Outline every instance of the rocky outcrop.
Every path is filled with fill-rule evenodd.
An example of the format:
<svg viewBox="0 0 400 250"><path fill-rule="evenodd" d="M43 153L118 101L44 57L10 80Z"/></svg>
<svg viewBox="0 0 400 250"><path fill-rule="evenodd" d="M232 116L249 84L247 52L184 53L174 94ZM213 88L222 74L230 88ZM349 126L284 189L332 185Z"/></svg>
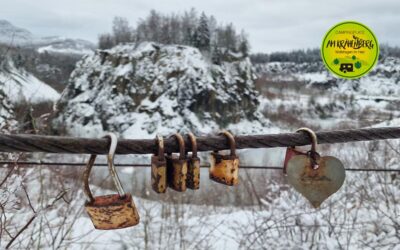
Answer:
<svg viewBox="0 0 400 250"><path fill-rule="evenodd" d="M60 102L57 117L54 124L57 129L64 129L70 134L85 136L96 135L103 131L116 131L125 136L152 136L156 133L168 133L179 130L188 130L205 133L227 127L245 130L249 132L261 129L268 123L258 112L259 105L258 96L254 86L255 76L249 59L240 57L212 65L211 60L201 54L198 49L186 46L166 45L145 42L138 45L132 44L117 46L109 50L99 50L93 55L84 57L78 64L70 79L69 83Z"/></svg>

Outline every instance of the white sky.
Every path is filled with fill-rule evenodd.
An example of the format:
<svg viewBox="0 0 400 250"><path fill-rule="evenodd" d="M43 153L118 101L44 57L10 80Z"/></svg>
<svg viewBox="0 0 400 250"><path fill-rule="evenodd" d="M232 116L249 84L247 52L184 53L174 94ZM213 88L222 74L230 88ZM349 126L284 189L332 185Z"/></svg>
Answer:
<svg viewBox="0 0 400 250"><path fill-rule="evenodd" d="M300 48L319 47L325 32L336 23L346 20L354 20L364 23L372 29L380 42L400 46L400 0L294 0L180 0L33 0L0 0L0 19L6 19L15 25L29 30L36 35L44 36L59 35L74 38L80 38L96 42L98 34L110 31L113 17L118 16L127 17L133 25L140 18L146 17L151 8L164 13L177 12L182 12L193 7L199 11L203 11L216 17L218 21L224 23L233 22L238 30L243 29L248 33L253 52L285 51Z"/></svg>

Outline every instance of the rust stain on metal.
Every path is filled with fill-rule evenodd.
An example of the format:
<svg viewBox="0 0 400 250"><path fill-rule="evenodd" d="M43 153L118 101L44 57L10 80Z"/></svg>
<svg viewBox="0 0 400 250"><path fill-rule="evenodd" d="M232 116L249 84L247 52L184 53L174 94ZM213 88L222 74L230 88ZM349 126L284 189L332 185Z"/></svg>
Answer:
<svg viewBox="0 0 400 250"><path fill-rule="evenodd" d="M151 178L152 188L155 192L160 193L165 193L167 189L167 164L165 158L161 161L158 156L153 155L151 158Z"/></svg>
<svg viewBox="0 0 400 250"><path fill-rule="evenodd" d="M283 172L286 176L287 172L287 165L289 160L293 157L297 155L306 155L306 153L304 153L295 149L295 147L288 147L286 151L284 162L283 168Z"/></svg>
<svg viewBox="0 0 400 250"><path fill-rule="evenodd" d="M187 159L180 159L177 157L173 155L169 156L166 156L167 164L167 182L169 187L176 191L177 191L181 192L186 191L186 184L188 169L188 164Z"/></svg>
<svg viewBox="0 0 400 250"><path fill-rule="evenodd" d="M211 166L209 172L210 179L219 183L231 186L237 185L239 182L238 169L239 171L239 159L235 154L234 156L230 155L221 155L220 153L213 152L211 155Z"/></svg>
<svg viewBox="0 0 400 250"><path fill-rule="evenodd" d="M139 215L133 202L131 194L126 194L125 197L120 197L117 193L112 195L98 196L94 198L94 202L89 202L85 204L85 208L94 225L95 229L105 230L118 229L133 226L138 224L140 220Z"/></svg>
<svg viewBox="0 0 400 250"><path fill-rule="evenodd" d="M187 188L193 189L195 190L200 188L200 159L197 157L189 157L188 162L187 182Z"/></svg>

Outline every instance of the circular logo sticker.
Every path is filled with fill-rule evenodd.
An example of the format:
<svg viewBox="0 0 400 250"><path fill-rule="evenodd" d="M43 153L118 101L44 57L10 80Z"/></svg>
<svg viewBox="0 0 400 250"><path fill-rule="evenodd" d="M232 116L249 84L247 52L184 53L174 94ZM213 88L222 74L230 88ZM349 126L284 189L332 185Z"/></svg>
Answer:
<svg viewBox="0 0 400 250"><path fill-rule="evenodd" d="M353 21L346 21L333 26L324 37L321 49L321 55L325 65L331 72L339 77L349 79L358 78L368 73L374 66L378 60L379 52L379 46L376 37L368 27L360 23Z"/></svg>

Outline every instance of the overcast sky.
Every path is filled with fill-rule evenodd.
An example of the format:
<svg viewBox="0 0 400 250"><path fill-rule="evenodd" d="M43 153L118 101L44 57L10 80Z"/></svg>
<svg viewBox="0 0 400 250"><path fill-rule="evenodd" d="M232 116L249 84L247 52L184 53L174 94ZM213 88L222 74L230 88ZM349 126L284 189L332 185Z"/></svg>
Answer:
<svg viewBox="0 0 400 250"><path fill-rule="evenodd" d="M248 33L253 52L285 51L299 48L318 47L322 41L323 35L336 23L346 20L354 20L364 23L374 31L380 43L387 43L400 46L400 0L346 0L240 0L136 0L7 0L0 0L0 19L6 19L15 25L28 29L34 34L42 36L59 35L74 38L82 38L95 42L99 33L103 33L111 30L111 24L114 16L122 16L128 18L133 25L138 19L146 16L151 9L165 13L186 11L193 7L210 15L214 15L219 22L225 23L232 22L238 30L243 29Z"/></svg>

